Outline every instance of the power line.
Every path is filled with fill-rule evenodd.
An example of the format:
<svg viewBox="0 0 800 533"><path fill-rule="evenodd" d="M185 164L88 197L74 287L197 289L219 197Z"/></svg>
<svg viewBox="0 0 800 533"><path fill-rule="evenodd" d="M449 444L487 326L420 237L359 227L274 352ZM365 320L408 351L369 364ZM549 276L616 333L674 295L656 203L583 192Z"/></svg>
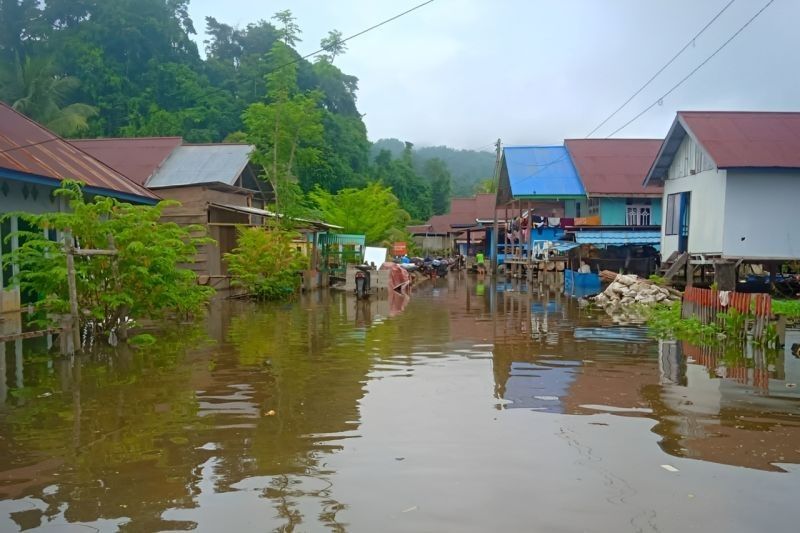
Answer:
<svg viewBox="0 0 800 533"><path fill-rule="evenodd" d="M702 35L736 0L730 0L709 22L686 43L681 49L648 80L614 111L584 137L589 137L620 112L624 108L666 69L687 49L695 43L696 39Z"/></svg>
<svg viewBox="0 0 800 533"><path fill-rule="evenodd" d="M28 148L55 141L60 140L60 139L56 137L50 139L28 144L17 146L2 150L0 150L0 154L2 154L13 151Z"/></svg>
<svg viewBox="0 0 800 533"><path fill-rule="evenodd" d="M775 1L770 0L729 38L710 55L658 99L632 118L627 122L609 134L606 138L610 138L628 126L658 104L663 103L663 99L668 96L679 87L714 57L731 42L764 11Z"/></svg>
<svg viewBox="0 0 800 533"><path fill-rule="evenodd" d="M350 40L360 36L412 12L432 3L435 0L427 0L407 10L354 34L334 42L329 45L329 47L336 45L342 44ZM328 50L328 48L320 48L320 49L283 64L265 73L265 75L271 74L281 69L311 57Z"/></svg>

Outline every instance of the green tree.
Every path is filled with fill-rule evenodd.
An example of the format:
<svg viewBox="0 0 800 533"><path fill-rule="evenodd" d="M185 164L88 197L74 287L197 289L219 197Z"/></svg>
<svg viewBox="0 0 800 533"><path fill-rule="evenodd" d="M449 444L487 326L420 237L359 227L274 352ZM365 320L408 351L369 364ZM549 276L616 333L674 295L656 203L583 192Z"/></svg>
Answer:
<svg viewBox="0 0 800 533"><path fill-rule="evenodd" d="M76 77L57 75L54 70L52 59L45 57L27 57L21 65L12 68L13 72L3 69L0 79L0 97L11 104L12 108L26 115L62 136L72 136L88 130L88 119L98 114L96 108L86 104L78 103L64 104L81 83Z"/></svg>
<svg viewBox="0 0 800 533"><path fill-rule="evenodd" d="M345 233L364 234L369 245L383 242L389 238L393 230L404 228L411 217L401 208L398 200L390 188L375 182L361 189L347 188L333 194L320 188L315 189L309 195L325 221L342 226Z"/></svg>
<svg viewBox="0 0 800 533"><path fill-rule="evenodd" d="M493 178L487 178L482 180L481 180L475 185L474 190L475 193L496 193L497 189L497 181Z"/></svg>
<svg viewBox="0 0 800 533"><path fill-rule="evenodd" d="M276 194L276 207L281 214L296 215L297 200L300 193L297 175L298 167L313 165L318 161L323 138L322 111L319 106L320 95L317 91L299 92L296 81L296 65L289 65L271 73L267 79L269 103L254 103L245 111L244 118L248 141L256 147L251 159L263 167L265 179L271 183ZM291 56L290 50L283 42L276 42L271 53L272 62L285 65L284 59Z"/></svg>
<svg viewBox="0 0 800 533"><path fill-rule="evenodd" d="M288 46L293 47L302 40L299 36L302 32L296 22L296 18L292 14L291 10L287 9L275 13L272 18L280 24L279 33L280 39Z"/></svg>
<svg viewBox="0 0 800 533"><path fill-rule="evenodd" d="M171 313L187 314L199 311L214 291L210 288L198 285L196 273L178 265L193 262L198 246L208 242L207 238L191 236L203 231L203 227L185 227L159 221L163 208L174 203L163 202L155 206L137 206L98 196L87 202L78 182L67 182L55 192L69 201L69 211L36 215L13 212L35 229L18 233L22 244L8 258L20 266L17 280L21 289L37 295L36 305L48 313L68 313L69 308L64 233L70 233L82 249L109 249L113 247L117 252L115 256L76 257L77 290L82 326L98 334L115 330L124 331L131 320L162 318ZM52 240L43 233L58 234L59 240Z"/></svg>
<svg viewBox="0 0 800 533"><path fill-rule="evenodd" d="M430 184L414 170L412 156L413 144L407 142L400 157L392 160L390 152L381 152L376 160L374 175L391 188L393 192L398 199L402 208L408 212L413 220L427 220L431 214L431 193Z"/></svg>
<svg viewBox="0 0 800 533"><path fill-rule="evenodd" d="M238 236L237 247L230 253L226 253L224 258L233 277L232 283L245 289L258 299L273 300L286 299L296 294L301 285L300 271L308 267L308 261L304 256L295 250L292 240L299 234L277 228L249 227L237 227Z"/></svg>
<svg viewBox="0 0 800 533"><path fill-rule="evenodd" d="M326 54L318 56L320 60L326 60L333 64L336 57L343 54L347 50L347 46L343 41L342 43L343 36L341 32L335 29L328 32L328 36L320 40L320 47L328 53Z"/></svg>
<svg viewBox="0 0 800 533"><path fill-rule="evenodd" d="M445 163L437 158L433 158L425 162L423 169L424 176L430 181L431 193L431 207L434 215L441 215L447 213L450 207L451 191L451 175Z"/></svg>

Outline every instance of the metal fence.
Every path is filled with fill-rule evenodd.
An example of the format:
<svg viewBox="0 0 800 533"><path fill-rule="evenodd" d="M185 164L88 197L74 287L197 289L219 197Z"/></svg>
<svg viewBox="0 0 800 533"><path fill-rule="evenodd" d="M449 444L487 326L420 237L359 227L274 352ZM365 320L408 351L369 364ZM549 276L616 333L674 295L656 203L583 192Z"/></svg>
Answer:
<svg viewBox="0 0 800 533"><path fill-rule="evenodd" d="M774 331L769 327L772 320L772 300L770 295L761 293L757 294L741 293L691 287L687 287L683 295L681 312L682 318L697 317L701 323L706 325L715 324L725 329L728 334L744 338L750 335L757 341L770 341L769 335L774 335ZM728 323L726 328L726 315L728 319Z"/></svg>

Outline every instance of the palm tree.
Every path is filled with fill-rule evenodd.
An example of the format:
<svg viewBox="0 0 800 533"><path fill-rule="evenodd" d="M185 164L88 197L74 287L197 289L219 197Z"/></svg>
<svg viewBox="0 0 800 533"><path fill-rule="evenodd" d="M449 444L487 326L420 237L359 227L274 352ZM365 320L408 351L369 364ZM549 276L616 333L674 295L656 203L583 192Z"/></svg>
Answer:
<svg viewBox="0 0 800 533"><path fill-rule="evenodd" d="M70 95L81 83L76 77L55 75L52 60L46 57L31 58L27 57L23 63L7 67L0 73L0 98L9 103L11 107L52 130L56 134L67 137L76 135L88 129L88 119L98 114L95 107L81 103L75 103L64 105Z"/></svg>

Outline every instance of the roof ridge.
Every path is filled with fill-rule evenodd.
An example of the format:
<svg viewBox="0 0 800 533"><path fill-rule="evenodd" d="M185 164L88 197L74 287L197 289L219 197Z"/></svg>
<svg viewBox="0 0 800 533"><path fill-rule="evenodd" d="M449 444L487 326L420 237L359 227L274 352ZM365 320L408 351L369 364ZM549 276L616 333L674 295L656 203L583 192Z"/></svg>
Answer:
<svg viewBox="0 0 800 533"><path fill-rule="evenodd" d="M714 110L678 110L678 114L754 114L758 115L781 114L800 115L800 111L764 111L748 110L736 111Z"/></svg>
<svg viewBox="0 0 800 533"><path fill-rule="evenodd" d="M569 141L623 141L627 142L636 141L654 141L663 142L663 139L657 138L568 138L563 140L566 142Z"/></svg>
<svg viewBox="0 0 800 533"><path fill-rule="evenodd" d="M140 137L104 137L86 138L70 139L69 142L78 142L101 141L124 141L147 140L168 140L178 139L183 142L183 138L180 136L144 136Z"/></svg>

